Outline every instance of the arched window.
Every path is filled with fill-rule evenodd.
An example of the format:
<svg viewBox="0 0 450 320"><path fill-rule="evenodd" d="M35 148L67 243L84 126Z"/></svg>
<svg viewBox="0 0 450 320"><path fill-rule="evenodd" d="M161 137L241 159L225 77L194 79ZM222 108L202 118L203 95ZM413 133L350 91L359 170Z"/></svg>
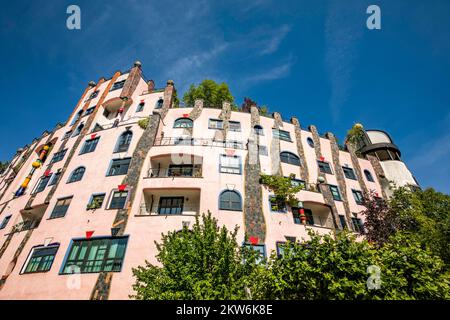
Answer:
<svg viewBox="0 0 450 320"><path fill-rule="evenodd" d="M80 181L82 178L85 172L85 167L78 167L72 172L67 183L71 183L73 182Z"/></svg>
<svg viewBox="0 0 450 320"><path fill-rule="evenodd" d="M176 120L175 120L174 124L174 128L192 128L193 126L193 121L191 119L187 118L180 118Z"/></svg>
<svg viewBox="0 0 450 320"><path fill-rule="evenodd" d="M219 208L220 210L224 210L241 211L242 209L241 197L238 192L230 190L225 190L220 194L219 201Z"/></svg>
<svg viewBox="0 0 450 320"><path fill-rule="evenodd" d="M163 105L164 100L161 98L160 97L158 101L157 101L155 109L161 109Z"/></svg>
<svg viewBox="0 0 450 320"><path fill-rule="evenodd" d="M312 138L310 137L308 137L307 140L308 145L312 148L314 148L314 142Z"/></svg>
<svg viewBox="0 0 450 320"><path fill-rule="evenodd" d="M144 108L145 104L145 102L140 102L137 107L136 112L142 112Z"/></svg>
<svg viewBox="0 0 450 320"><path fill-rule="evenodd" d="M254 131L256 135L260 135L260 136L264 135L264 131L262 126L258 125L255 125L254 127Z"/></svg>
<svg viewBox="0 0 450 320"><path fill-rule="evenodd" d="M371 172L366 169L365 171L364 169L364 173L365 175L367 180L371 182L374 182L374 179L371 173Z"/></svg>
<svg viewBox="0 0 450 320"><path fill-rule="evenodd" d="M301 165L300 160L300 158L296 155L290 152L281 152L280 155L280 160L285 163L299 166Z"/></svg>
<svg viewBox="0 0 450 320"><path fill-rule="evenodd" d="M128 149L131 142L132 138L133 135L131 131L127 130L120 135L116 146L115 152L126 152Z"/></svg>

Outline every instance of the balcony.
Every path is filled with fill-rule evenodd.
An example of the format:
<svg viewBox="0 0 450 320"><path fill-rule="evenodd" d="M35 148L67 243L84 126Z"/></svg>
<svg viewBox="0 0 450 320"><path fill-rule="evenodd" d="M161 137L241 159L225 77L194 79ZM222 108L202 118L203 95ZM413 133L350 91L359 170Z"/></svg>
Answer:
<svg viewBox="0 0 450 320"><path fill-rule="evenodd" d="M321 228L334 229L334 223L331 210L329 206L319 203L311 202L307 201L302 203L303 205L307 220L306 221L306 225L312 227L317 227ZM294 214L294 219L297 219L295 215ZM298 223L298 221L295 222Z"/></svg>
<svg viewBox="0 0 450 320"><path fill-rule="evenodd" d="M216 140L212 138L202 138L180 137L166 137L162 138L155 139L154 146L197 146L214 147L218 147L232 149L245 149L245 145L241 141L229 140L224 141L220 140Z"/></svg>
<svg viewBox="0 0 450 320"><path fill-rule="evenodd" d="M202 178L202 169L203 159L202 157L190 154L181 154L175 153L173 154L167 154L155 156L151 157L150 162L151 167L147 173L147 178Z"/></svg>
<svg viewBox="0 0 450 320"><path fill-rule="evenodd" d="M144 189L143 196L143 200L140 205L138 216L194 216L200 212L200 189L178 188L180 189L172 188L164 188L160 189Z"/></svg>

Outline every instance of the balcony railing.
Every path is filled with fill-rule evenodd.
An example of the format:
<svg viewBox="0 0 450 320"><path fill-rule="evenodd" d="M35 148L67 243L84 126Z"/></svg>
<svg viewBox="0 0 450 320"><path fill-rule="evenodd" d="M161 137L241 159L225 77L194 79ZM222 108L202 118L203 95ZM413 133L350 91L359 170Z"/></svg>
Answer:
<svg viewBox="0 0 450 320"><path fill-rule="evenodd" d="M182 168L172 168L156 169L152 169L154 168L149 169L147 176L149 178L162 178L173 177L171 178L180 177L184 177L201 178L202 176L202 168L190 167L184 167Z"/></svg>
<svg viewBox="0 0 450 320"><path fill-rule="evenodd" d="M178 145L185 146L192 146L219 147L233 149L245 149L245 145L242 142L238 141L229 140L225 141L217 140L210 138L195 138L173 137L166 137L162 138L155 139L154 146L174 146Z"/></svg>
<svg viewBox="0 0 450 320"><path fill-rule="evenodd" d="M20 222L13 226L10 233L16 233L25 231L37 228L39 226L40 222L40 221L32 219L33 220L27 220Z"/></svg>
<svg viewBox="0 0 450 320"><path fill-rule="evenodd" d="M154 206L153 211L148 204L141 204L140 209L139 215L144 216L169 216L174 215L172 216L186 215L190 215L197 214L199 211L199 206L183 206L182 210L180 210L180 213L168 214L159 214L159 208Z"/></svg>

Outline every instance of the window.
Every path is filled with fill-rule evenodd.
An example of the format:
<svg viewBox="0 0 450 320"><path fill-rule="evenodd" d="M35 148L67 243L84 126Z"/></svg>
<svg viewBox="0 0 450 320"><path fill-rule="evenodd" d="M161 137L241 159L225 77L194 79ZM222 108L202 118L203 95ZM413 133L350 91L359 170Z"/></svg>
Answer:
<svg viewBox="0 0 450 320"><path fill-rule="evenodd" d="M55 163L60 161L63 160L64 157L67 151L67 149L64 149L64 150L57 152L54 154L52 160L51 159L50 163Z"/></svg>
<svg viewBox="0 0 450 320"><path fill-rule="evenodd" d="M92 93L91 94L89 97L89 99L93 99L97 97L99 93L99 90L97 90Z"/></svg>
<svg viewBox="0 0 450 320"><path fill-rule="evenodd" d="M159 98L156 104L155 109L160 109L164 106L163 105L164 100L161 98Z"/></svg>
<svg viewBox="0 0 450 320"><path fill-rule="evenodd" d="M264 135L264 131L262 126L258 125L255 125L254 127L254 131L256 135L262 136Z"/></svg>
<svg viewBox="0 0 450 320"><path fill-rule="evenodd" d="M128 195L128 191L114 191L112 197L109 207L109 209L123 209L125 205Z"/></svg>
<svg viewBox="0 0 450 320"><path fill-rule="evenodd" d="M70 205L72 198L73 197L65 197L67 198L58 199L52 212L49 219L60 218L65 216Z"/></svg>
<svg viewBox="0 0 450 320"><path fill-rule="evenodd" d="M100 193L102 194L93 194L87 206L87 209L97 209L102 207L104 201L105 195L105 193Z"/></svg>
<svg viewBox="0 0 450 320"><path fill-rule="evenodd" d="M128 149L132 139L133 134L131 131L127 130L121 134L118 140L116 147L115 152L126 152Z"/></svg>
<svg viewBox="0 0 450 320"><path fill-rule="evenodd" d="M209 119L209 129L223 129L223 121L221 120L213 119Z"/></svg>
<svg viewBox="0 0 450 320"><path fill-rule="evenodd" d="M286 246L286 242L276 242L276 247L277 255L278 257L282 257L284 253L284 250Z"/></svg>
<svg viewBox="0 0 450 320"><path fill-rule="evenodd" d="M287 210L286 203L278 200L274 195L270 195L269 197L269 201L270 209L272 212L287 212Z"/></svg>
<svg viewBox="0 0 450 320"><path fill-rule="evenodd" d="M86 116L89 115L93 113L96 107L97 106L92 106L94 107L91 107L85 110L84 115L82 116Z"/></svg>
<svg viewBox="0 0 450 320"><path fill-rule="evenodd" d="M142 112L144 108L145 104L145 102L140 102L142 103L139 103L137 107L136 112Z"/></svg>
<svg viewBox="0 0 450 320"><path fill-rule="evenodd" d="M329 185L329 186L333 199L337 201L342 201L342 200L338 187L333 185Z"/></svg>
<svg viewBox="0 0 450 320"><path fill-rule="evenodd" d="M171 215L182 214L183 211L184 197L160 197L158 210L158 214L167 215Z"/></svg>
<svg viewBox="0 0 450 320"><path fill-rule="evenodd" d="M366 169L365 171L364 169L365 178L366 176L367 181L372 182L374 182L374 179L370 171Z"/></svg>
<svg viewBox="0 0 450 320"><path fill-rule="evenodd" d="M81 116L81 115L83 112L83 110L81 110L77 112L71 123L71 126L75 124Z"/></svg>
<svg viewBox="0 0 450 320"><path fill-rule="evenodd" d="M34 193L38 193L43 191L47 185L51 177L49 176L42 176L39 181L35 190Z"/></svg>
<svg viewBox="0 0 450 320"><path fill-rule="evenodd" d="M280 155L280 161L284 163L300 166L300 158L296 155L290 152L281 152Z"/></svg>
<svg viewBox="0 0 450 320"><path fill-rule="evenodd" d="M110 90L110 92L115 90L123 88L124 85L126 80L120 80L122 81L115 82L112 86Z"/></svg>
<svg viewBox="0 0 450 320"><path fill-rule="evenodd" d="M339 219L341 226L342 229L347 229L347 225L346 223L345 216L343 215L339 215Z"/></svg>
<svg viewBox="0 0 450 320"><path fill-rule="evenodd" d="M318 165L320 172L328 174L332 174L332 172L330 164L326 162L322 161L318 161Z"/></svg>
<svg viewBox="0 0 450 320"><path fill-rule="evenodd" d="M97 145L100 137L97 137L93 139L86 140L80 152L80 156L82 154L89 153L95 151Z"/></svg>
<svg viewBox="0 0 450 320"><path fill-rule="evenodd" d="M241 158L238 156L233 156L221 155L220 158L220 172L222 173L237 174L241 174Z"/></svg>
<svg viewBox="0 0 450 320"><path fill-rule="evenodd" d="M277 129L273 129L273 137L282 140L290 142L292 141L290 135L291 134L287 131Z"/></svg>
<svg viewBox="0 0 450 320"><path fill-rule="evenodd" d="M36 247L32 249L30 258L29 258L27 263L22 272L22 274L33 273L46 272L50 270L56 254L60 245L51 245L47 246Z"/></svg>
<svg viewBox="0 0 450 320"><path fill-rule="evenodd" d="M78 167L72 172L67 182L67 183L71 183L76 182L81 180L85 172L85 167Z"/></svg>
<svg viewBox="0 0 450 320"><path fill-rule="evenodd" d="M61 172L60 171L55 173L54 173L49 183L48 182L48 186L55 185L59 180L61 176Z"/></svg>
<svg viewBox="0 0 450 320"><path fill-rule="evenodd" d="M104 238L73 240L68 252L67 258L62 269L62 274L71 274L78 271L82 273L111 272L117 272L121 271L122 266L127 244L128 237L107 237L109 238Z"/></svg>
<svg viewBox="0 0 450 320"><path fill-rule="evenodd" d="M241 141L228 140L227 142L226 140L223 146L225 148L242 149L243 149L243 145Z"/></svg>
<svg viewBox="0 0 450 320"><path fill-rule="evenodd" d="M107 174L107 176L123 175L127 173L130 164L131 158L126 158L122 159L116 159L112 160L112 162Z"/></svg>
<svg viewBox="0 0 450 320"><path fill-rule="evenodd" d="M187 118L180 118L176 120L175 120L174 124L174 128L192 128L193 126L193 121L191 119Z"/></svg>
<svg viewBox="0 0 450 320"><path fill-rule="evenodd" d="M71 129L70 131L67 131L64 135L62 139L63 140L67 139L71 136L72 132Z"/></svg>
<svg viewBox="0 0 450 320"><path fill-rule="evenodd" d="M259 257L257 258L255 262L258 264L264 262L262 261L266 258L266 254L265 245L256 245L246 244L245 246L253 250L258 252L259 253Z"/></svg>
<svg viewBox="0 0 450 320"><path fill-rule="evenodd" d="M291 179L291 182L292 186L297 187L297 186L301 186L303 190L306 190L306 185L305 181L298 179Z"/></svg>
<svg viewBox="0 0 450 320"><path fill-rule="evenodd" d="M355 190L352 189L352 193L355 200L357 204L362 205L364 201L363 195L361 191Z"/></svg>
<svg viewBox="0 0 450 320"><path fill-rule="evenodd" d="M355 173L353 169L348 167L342 167L344 174L347 179L357 180Z"/></svg>
<svg viewBox="0 0 450 320"><path fill-rule="evenodd" d="M81 132L84 127L84 123L81 123L75 130L72 136L73 137L78 136Z"/></svg>
<svg viewBox="0 0 450 320"><path fill-rule="evenodd" d="M5 228L6 227L8 223L11 218L11 215L5 217L0 225L0 230Z"/></svg>
<svg viewBox="0 0 450 320"><path fill-rule="evenodd" d="M310 137L308 137L307 140L308 145L312 148L314 148L314 142L312 138Z"/></svg>
<svg viewBox="0 0 450 320"><path fill-rule="evenodd" d="M240 211L242 210L242 206L241 197L238 192L231 190L225 190L220 194L219 199L219 209L222 210Z"/></svg>
<svg viewBox="0 0 450 320"><path fill-rule="evenodd" d="M231 131L240 132L241 130L241 123L236 121L229 121L229 131Z"/></svg>
<svg viewBox="0 0 450 320"><path fill-rule="evenodd" d="M175 176L192 177L194 172L194 166L191 164L185 164L183 165L169 165L168 174L169 177ZM195 171L198 172L198 171L199 170Z"/></svg>
<svg viewBox="0 0 450 320"><path fill-rule="evenodd" d="M355 231L359 233L364 234L365 232L364 225L361 219L357 217L357 216L355 213L353 218L352 216L352 223Z"/></svg>
<svg viewBox="0 0 450 320"><path fill-rule="evenodd" d="M311 209L303 209L306 219L306 224L309 225L314 225L314 219L313 214ZM296 224L302 224L300 216L301 216L300 211L299 213L300 208L292 208L292 211L295 225Z"/></svg>

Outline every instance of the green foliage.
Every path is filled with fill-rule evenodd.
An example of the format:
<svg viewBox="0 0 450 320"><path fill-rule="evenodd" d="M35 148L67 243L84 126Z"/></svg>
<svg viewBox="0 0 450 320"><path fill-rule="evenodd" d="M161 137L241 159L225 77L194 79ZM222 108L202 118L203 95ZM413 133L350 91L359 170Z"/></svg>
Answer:
<svg viewBox="0 0 450 320"><path fill-rule="evenodd" d="M261 116L267 116L269 112L268 107L265 105L264 105L260 107L259 112Z"/></svg>
<svg viewBox="0 0 450 320"><path fill-rule="evenodd" d="M347 133L346 140L356 151L360 145L361 146L364 140L364 129L362 125L358 123L357 122Z"/></svg>
<svg viewBox="0 0 450 320"><path fill-rule="evenodd" d="M237 111L237 107L234 104L234 98L231 93L227 84L223 83L218 84L213 80L205 79L196 87L193 85L191 85L188 91L184 94L183 99L184 103L188 106L193 106L196 99L202 99L205 107L212 107L221 108L224 101L230 102L233 110Z"/></svg>
<svg viewBox="0 0 450 320"><path fill-rule="evenodd" d="M148 126L149 122L149 117L142 119L138 121L138 125L143 129L145 130Z"/></svg>
<svg viewBox="0 0 450 320"><path fill-rule="evenodd" d="M0 174L4 172L7 168L9 166L9 162L5 161L5 162L0 161Z"/></svg>
<svg viewBox="0 0 450 320"><path fill-rule="evenodd" d="M357 241L353 235L344 232L337 234L335 238L329 235L321 236L317 234L310 233L310 240L300 243L287 243L284 247L283 255L279 257L272 255L265 270L259 270L258 275L252 286L253 297L257 299L283 299L306 300L316 299L337 300L399 299L450 299L449 276L444 272L442 261L426 250L422 249L419 243L400 233L387 245L379 249L370 245L367 241ZM370 266L380 269L378 281L372 281L374 275L368 273ZM368 283L379 283L379 288L369 287Z"/></svg>
<svg viewBox="0 0 450 320"><path fill-rule="evenodd" d="M158 252L157 259L161 266L157 266L146 262L146 266L140 266L132 270L137 282L132 286L136 293L133 297L140 300L157 299L244 299L249 297L246 289L250 285L258 267L256 263L257 252L241 246L236 242L237 226L233 232L228 231L226 227L219 228L216 219L208 212L207 216L203 214L201 224L198 215L191 231L185 227L180 232L170 232L162 237L162 243L156 243Z"/></svg>
<svg viewBox="0 0 450 320"><path fill-rule="evenodd" d="M419 190L412 191L407 187L399 187L394 190L392 197L387 201L388 202L370 197L365 202L366 210L362 213L366 216L365 227L367 234L367 238L380 246L388 242L390 238L398 232L404 232L409 233L411 237L418 239L421 244L443 260L448 270L450 262L450 196L437 192L433 189Z"/></svg>
<svg viewBox="0 0 450 320"><path fill-rule="evenodd" d="M260 179L261 184L265 185L268 189L274 193L276 202L281 208L284 204L288 204L291 206L297 206L298 200L295 195L304 188L301 186L297 186L293 184L291 178L287 177L273 175L269 175L261 174Z"/></svg>

